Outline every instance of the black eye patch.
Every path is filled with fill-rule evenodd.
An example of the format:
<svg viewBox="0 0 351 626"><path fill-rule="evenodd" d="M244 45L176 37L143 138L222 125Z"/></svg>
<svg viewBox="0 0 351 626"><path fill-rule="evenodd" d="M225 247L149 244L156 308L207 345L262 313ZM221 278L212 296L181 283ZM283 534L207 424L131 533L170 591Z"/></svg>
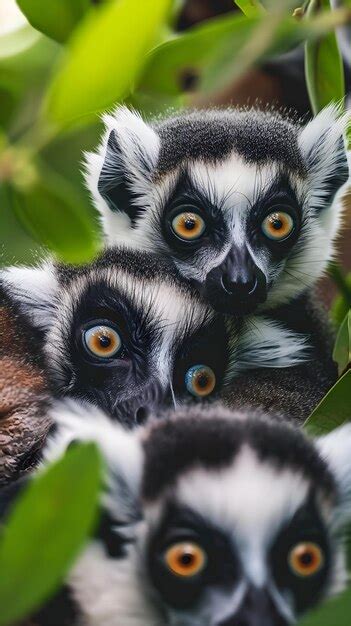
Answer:
<svg viewBox="0 0 351 626"><path fill-rule="evenodd" d="M65 351L69 356L69 362L73 365L74 379L74 387L69 389L73 393L93 395L97 392L107 398L109 394L109 385L113 383L114 390L112 396L127 384L132 375L135 383L142 380L148 376L148 355L158 340L159 334L156 322L148 317L148 309L141 310L123 295L102 282L96 283L91 283L81 295L79 301L76 303L70 328L64 337ZM112 328L121 341L121 349L116 356L110 359L104 359L89 353L84 344L83 336L86 331L99 324ZM116 376L116 367L121 369L120 375ZM67 377L73 376L71 372L67 372Z"/></svg>
<svg viewBox="0 0 351 626"><path fill-rule="evenodd" d="M214 204L208 197L193 185L187 173L182 173L174 190L168 201L163 213L160 226L165 240L171 249L179 259L186 260L200 248L208 246L221 248L229 235L227 227L223 217L222 207L219 202ZM193 213L200 217L202 228L201 236L195 239L181 238L174 230L174 218L180 213L185 212Z"/></svg>
<svg viewBox="0 0 351 626"><path fill-rule="evenodd" d="M327 583L331 568L332 559L331 546L327 531L316 506L313 494L311 494L307 502L297 512L292 519L281 531L271 547L269 559L273 577L278 588L282 591L287 591L292 594L296 612L300 614L317 603ZM317 547L321 558L320 566L314 570L307 571L311 557L307 550L301 557L301 564L306 568L306 576L302 568L301 574L291 566L291 556L297 548L310 545Z"/></svg>
<svg viewBox="0 0 351 626"><path fill-rule="evenodd" d="M147 564L152 583L166 603L178 609L187 608L196 603L205 587L211 585L233 585L240 575L240 564L233 547L226 536L220 530L206 522L197 514L186 507L173 503L169 503L160 525L149 539L147 551ZM164 557L166 549L181 542L186 542L194 544L200 548L205 558L205 564L198 576L184 578L173 574L166 565Z"/></svg>
<svg viewBox="0 0 351 626"><path fill-rule="evenodd" d="M183 394L186 389L186 375L190 368L197 365L201 365L206 366L214 372L216 380L214 392L218 392L221 387L228 363L229 359L228 334L223 319L217 316L211 321L203 324L198 331L191 336L186 337L182 343L176 354L174 371L173 376L173 386L175 394Z"/></svg>
<svg viewBox="0 0 351 626"><path fill-rule="evenodd" d="M272 256L278 260L286 256L297 240L300 233L302 222L302 214L301 207L295 193L290 184L286 176L280 176L263 195L257 198L252 207L247 225L247 232L248 238L252 240L257 247L264 247L269 250ZM277 224L286 231L281 238L275 235L274 228L278 236ZM269 223L267 221L272 215L277 217L271 221L271 235L270 237L268 231Z"/></svg>

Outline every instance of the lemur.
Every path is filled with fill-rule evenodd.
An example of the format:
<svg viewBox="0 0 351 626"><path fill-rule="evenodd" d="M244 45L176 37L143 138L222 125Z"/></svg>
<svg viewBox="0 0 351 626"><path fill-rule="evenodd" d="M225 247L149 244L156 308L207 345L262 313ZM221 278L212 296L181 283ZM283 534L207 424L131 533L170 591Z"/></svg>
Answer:
<svg viewBox="0 0 351 626"><path fill-rule="evenodd" d="M42 333L48 373L54 394L89 400L123 423L132 426L145 420L149 412L160 406L215 398L226 383L241 372L251 368L292 366L309 357L303 335L290 332L281 324L263 317L257 320L252 315L242 322L235 320L228 321L208 307L188 282L184 281L172 265L147 252L111 248L89 265L74 267L58 265L48 261L35 268L17 267L8 268L0 271L0 285L21 313Z"/></svg>
<svg viewBox="0 0 351 626"><path fill-rule="evenodd" d="M88 187L100 213L107 246L121 241L133 248L153 249L160 257L172 259L179 273L196 287L201 295L215 310L237 315L245 315L254 310L259 314L266 311L293 330L306 333L313 347L312 362L290 371L264 370L237 380L225 400L230 404L258 406L267 411L280 410L294 418L306 417L336 380L337 374L331 355L332 334L310 291L334 254L334 242L341 220L341 200L349 175L343 136L346 120L335 106L330 106L305 125L272 111L227 109L191 112L148 123L144 122L139 114L122 106L104 118L106 131L96 152L86 155L86 178Z"/></svg>
<svg viewBox="0 0 351 626"><path fill-rule="evenodd" d="M146 425L129 432L94 408L81 406L56 409L55 420L57 427L44 452L44 463L58 457L71 445L80 441L94 441L101 450L106 466L103 494L101 498L101 520L95 536L78 559L59 594L29 622L38 626L56 626L82 624L89 626L279 626L291 624L313 607L345 587L347 579L344 534L351 517L351 428L349 424L320 439L310 441L301 430L284 422L253 413L230 412L214 404L206 410L198 405L162 420L151 420ZM2 492L0 503L4 513L16 493L15 489Z"/></svg>
<svg viewBox="0 0 351 626"><path fill-rule="evenodd" d="M48 381L45 371L44 358L40 347L41 339L38 335L38 331L32 326L27 318L18 311L18 307L14 305L0 286L0 486L19 477L26 471L30 471L36 460L36 455L45 441L51 422L46 412L48 404Z"/></svg>
<svg viewBox="0 0 351 626"><path fill-rule="evenodd" d="M343 138L349 116L340 116L338 107L330 105L304 126L278 112L247 109L202 110L177 114L168 118L145 123L139 114L123 106L104 118L106 130L96 152L86 154L86 182L100 215L107 245L123 242L131 247L148 249L172 260L183 277L193 283L215 310L227 313L243 315L249 312L273 309L295 301L309 291L323 272L334 253L334 241L341 221L341 199L350 176Z"/></svg>

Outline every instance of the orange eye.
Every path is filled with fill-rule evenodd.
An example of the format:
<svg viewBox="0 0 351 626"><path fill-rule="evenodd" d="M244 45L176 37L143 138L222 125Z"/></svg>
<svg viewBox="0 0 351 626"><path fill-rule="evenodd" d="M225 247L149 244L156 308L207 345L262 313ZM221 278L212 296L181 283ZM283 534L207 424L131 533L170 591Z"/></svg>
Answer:
<svg viewBox="0 0 351 626"><path fill-rule="evenodd" d="M283 211L278 211L268 215L262 222L262 231L269 239L277 241L281 241L287 238L292 232L294 228L294 222L292 217L287 213Z"/></svg>
<svg viewBox="0 0 351 626"><path fill-rule="evenodd" d="M322 567L324 563L324 556L320 547L316 544L307 542L298 544L290 551L288 561L289 559L289 566L294 574L300 577L309 577L315 575Z"/></svg>
<svg viewBox="0 0 351 626"><path fill-rule="evenodd" d="M195 240L201 237L204 232L205 228L205 223L203 219L196 213L192 212L183 212L176 215L172 221L172 228L175 234L180 238L184 240L190 241Z"/></svg>
<svg viewBox="0 0 351 626"><path fill-rule="evenodd" d="M182 577L193 577L202 571L206 564L207 558L205 553L199 545L189 542L183 542L172 545L166 552L164 556L166 565L171 572L176 575Z"/></svg>
<svg viewBox="0 0 351 626"><path fill-rule="evenodd" d="M213 391L215 387L216 383L216 378L215 374L211 368L207 366L203 365L195 365L190 368L186 373L185 378L185 382L187 390L194 396L203 397L210 395Z"/></svg>
<svg viewBox="0 0 351 626"><path fill-rule="evenodd" d="M97 325L85 331L83 336L84 338L84 344L90 353L101 358L109 358L116 355L122 349L122 341L120 336L116 330L106 325Z"/></svg>

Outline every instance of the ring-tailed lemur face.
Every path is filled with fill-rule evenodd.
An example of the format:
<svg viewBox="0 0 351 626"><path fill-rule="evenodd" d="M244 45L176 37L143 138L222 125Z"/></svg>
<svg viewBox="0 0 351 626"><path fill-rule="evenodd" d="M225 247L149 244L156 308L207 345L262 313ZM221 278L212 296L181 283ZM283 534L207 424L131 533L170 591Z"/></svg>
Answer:
<svg viewBox="0 0 351 626"><path fill-rule="evenodd" d="M303 128L276 113L232 110L195 112L148 125L137 114L122 108L105 118L106 134L96 154L87 154L87 184L102 216L105 235L109 243L125 241L128 245L150 249L172 259L184 277L193 282L216 310L239 314L288 302L314 283L323 271L333 252L333 241L339 224L340 204L340 189L348 179L348 170L342 135L346 122L334 107L329 107Z"/></svg>
<svg viewBox="0 0 351 626"><path fill-rule="evenodd" d="M36 269L12 268L2 273L3 281L20 306L45 333L45 352L56 390L63 394L92 401L120 420L134 424L143 420L150 409L155 409L159 405L194 399L207 398L220 388L228 364L229 342L225 322L200 302L195 291L176 278L176 272L150 255L123 251L108 251L91 265L74 268L51 265Z"/></svg>
<svg viewBox="0 0 351 626"><path fill-rule="evenodd" d="M148 253L122 249L110 249L90 265L73 268L46 263L38 268L7 268L0 273L2 287L34 325L42 331L47 362L55 390L62 395L77 397L93 402L121 421L133 424L144 420L150 410L156 411L158 406L210 399L218 392L223 384L242 371L259 367L285 367L297 364L307 358L305 339L289 331L277 323L264 318L257 319L249 317L245 322L228 321L208 308L189 284L183 281L173 266Z"/></svg>
<svg viewBox="0 0 351 626"><path fill-rule="evenodd" d="M103 498L105 517L97 538L88 548L74 568L68 581L85 619L93 626L128 624L135 626L232 626L239 624L246 626L282 626L293 623L307 610L344 587L347 580L342 530L350 520L351 452L351 429L349 425L313 443L298 430L260 417L227 412L219 407L206 411L195 408L129 434L103 416L86 408L75 411L68 407L56 413L58 428L46 451L47 460L57 456L74 440L93 440L100 447L107 461L108 471L107 490Z"/></svg>

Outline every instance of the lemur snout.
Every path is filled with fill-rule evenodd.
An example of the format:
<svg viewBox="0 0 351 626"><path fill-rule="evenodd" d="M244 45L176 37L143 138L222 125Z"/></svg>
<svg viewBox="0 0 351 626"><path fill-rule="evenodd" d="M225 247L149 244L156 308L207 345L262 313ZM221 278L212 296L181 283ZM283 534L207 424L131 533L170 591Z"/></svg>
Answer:
<svg viewBox="0 0 351 626"><path fill-rule="evenodd" d="M249 251L246 247L241 248L233 246L222 264L212 270L208 275L206 281L206 294L212 305L216 310L230 314L244 314L254 310L259 304L264 302L267 296L267 287L265 275L263 273L254 262Z"/></svg>
<svg viewBox="0 0 351 626"><path fill-rule="evenodd" d="M251 587L248 591L239 610L229 618L222 622L217 626L287 626L288 623L277 610L268 592L264 589L256 589Z"/></svg>

